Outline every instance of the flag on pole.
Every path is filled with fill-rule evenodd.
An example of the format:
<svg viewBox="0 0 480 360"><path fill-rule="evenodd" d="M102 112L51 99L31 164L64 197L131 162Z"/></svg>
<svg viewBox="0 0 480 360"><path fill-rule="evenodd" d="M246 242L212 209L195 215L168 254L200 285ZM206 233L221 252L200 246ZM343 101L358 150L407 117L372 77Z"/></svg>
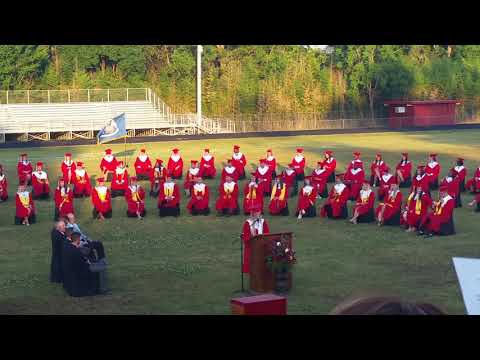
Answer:
<svg viewBox="0 0 480 360"><path fill-rule="evenodd" d="M111 120L105 127L101 129L97 136L98 143L103 143L124 137L127 135L126 126L126 122L125 113L122 113Z"/></svg>

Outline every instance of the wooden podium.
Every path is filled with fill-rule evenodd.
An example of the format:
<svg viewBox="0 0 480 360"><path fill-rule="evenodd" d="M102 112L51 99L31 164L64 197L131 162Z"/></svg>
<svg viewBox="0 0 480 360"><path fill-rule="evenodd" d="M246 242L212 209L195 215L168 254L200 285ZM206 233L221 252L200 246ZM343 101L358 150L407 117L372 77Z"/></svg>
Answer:
<svg viewBox="0 0 480 360"><path fill-rule="evenodd" d="M269 255L269 246L272 242L277 241L282 237L287 240L289 248L292 249L292 243L293 233L290 232L286 233L281 233L258 235L254 237L250 240L251 251L250 258L250 289L255 292L264 293L273 292L275 288L275 276L268 268L265 262L265 258ZM292 288L292 276L289 272L288 279L288 289Z"/></svg>

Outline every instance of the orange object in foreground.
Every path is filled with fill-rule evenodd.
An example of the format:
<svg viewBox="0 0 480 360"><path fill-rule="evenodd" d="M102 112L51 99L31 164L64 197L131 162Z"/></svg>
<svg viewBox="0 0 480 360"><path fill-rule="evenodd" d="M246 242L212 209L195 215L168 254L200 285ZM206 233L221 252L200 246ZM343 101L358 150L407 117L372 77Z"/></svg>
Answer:
<svg viewBox="0 0 480 360"><path fill-rule="evenodd" d="M232 314L237 315L287 315L287 299L284 297L271 294L262 294L264 295L251 296L231 299L230 303L231 303Z"/></svg>

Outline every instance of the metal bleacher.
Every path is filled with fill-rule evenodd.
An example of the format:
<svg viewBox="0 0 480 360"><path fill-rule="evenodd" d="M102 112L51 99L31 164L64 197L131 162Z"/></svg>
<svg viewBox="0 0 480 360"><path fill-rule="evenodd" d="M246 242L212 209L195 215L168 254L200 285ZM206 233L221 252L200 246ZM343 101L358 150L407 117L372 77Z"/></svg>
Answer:
<svg viewBox="0 0 480 360"><path fill-rule="evenodd" d="M204 118L199 121L195 114L174 114L166 104L150 89L113 89L102 90L106 96L94 96L96 90L91 89L80 93L76 90L56 90L64 92L63 96L54 95L54 91L37 90L41 96L30 90L26 95L12 97L13 92L7 93L0 97L0 141L4 141L8 136L20 141L41 140L47 141L52 139L69 140L76 138L92 139L100 129L106 125L112 118L122 113L126 115L128 136L132 137L139 136L174 135L233 132L232 126L226 122ZM134 90L138 95L132 99Z"/></svg>

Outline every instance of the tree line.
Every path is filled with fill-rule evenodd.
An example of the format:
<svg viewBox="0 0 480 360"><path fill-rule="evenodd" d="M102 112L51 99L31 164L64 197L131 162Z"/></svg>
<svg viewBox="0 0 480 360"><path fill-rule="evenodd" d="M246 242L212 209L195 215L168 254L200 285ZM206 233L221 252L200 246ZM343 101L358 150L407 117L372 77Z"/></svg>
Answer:
<svg viewBox="0 0 480 360"><path fill-rule="evenodd" d="M460 109L462 116L475 117L480 98L480 46L472 45L330 45L327 51L296 45L205 45L203 56L203 110L208 117L234 114L311 113L327 117L383 117L383 100L403 98L414 100L439 99L458 99L464 102ZM32 89L152 87L163 100L177 112L195 112L196 45L0 45L0 85L3 90Z"/></svg>

